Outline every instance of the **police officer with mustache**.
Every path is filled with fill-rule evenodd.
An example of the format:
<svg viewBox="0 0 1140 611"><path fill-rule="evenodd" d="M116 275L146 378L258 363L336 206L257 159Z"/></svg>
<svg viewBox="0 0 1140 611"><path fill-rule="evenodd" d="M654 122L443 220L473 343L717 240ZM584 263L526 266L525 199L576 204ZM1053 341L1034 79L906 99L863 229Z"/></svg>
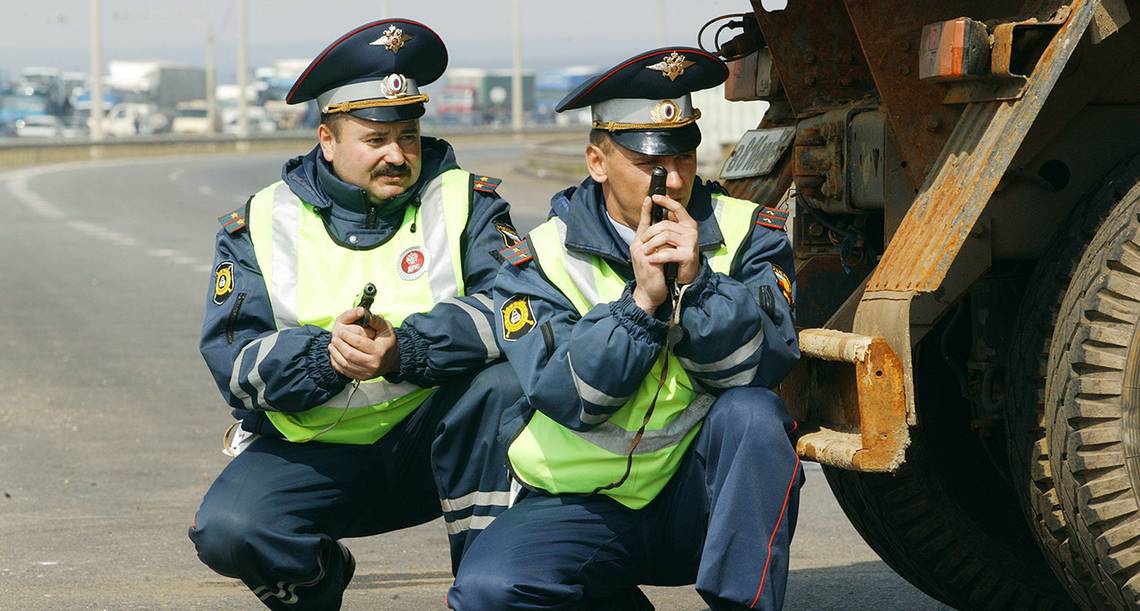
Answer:
<svg viewBox="0 0 1140 611"><path fill-rule="evenodd" d="M404 19L386 19L359 26L325 48L298 79L285 100L293 104L316 100L322 114L315 148L284 164L281 180L259 191L245 205L222 217L200 346L209 369L237 421L227 436L227 453L235 456L206 493L189 534L202 561L218 573L240 579L269 608L337 609L356 564L342 538L379 534L445 517L455 564L471 539L507 507L509 491L503 446L497 444L501 420L522 393L497 344L489 294L499 264L490 254L515 241L508 205L495 191L499 180L461 170L449 143L419 134L428 96L419 89L441 77L448 52L439 36L426 25ZM379 289L368 318L359 306L362 288L370 283Z"/></svg>

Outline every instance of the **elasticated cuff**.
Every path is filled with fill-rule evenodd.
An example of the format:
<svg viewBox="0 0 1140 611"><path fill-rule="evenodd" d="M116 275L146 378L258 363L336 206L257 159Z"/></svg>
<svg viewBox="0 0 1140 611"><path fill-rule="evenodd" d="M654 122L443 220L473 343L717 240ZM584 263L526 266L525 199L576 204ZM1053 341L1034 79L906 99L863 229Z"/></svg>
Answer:
<svg viewBox="0 0 1140 611"><path fill-rule="evenodd" d="M403 382L409 382L421 386L432 386L427 380L428 369L426 343L418 331L411 327L402 326L394 330L399 351L400 365L398 372L385 376L388 381L396 383Z"/></svg>
<svg viewBox="0 0 1140 611"><path fill-rule="evenodd" d="M312 337L309 343L306 355L306 367L309 374L319 388L331 394L335 394L345 387L351 380L337 372L332 366L329 354L329 345L331 341L331 333L327 331L322 331Z"/></svg>
<svg viewBox="0 0 1140 611"><path fill-rule="evenodd" d="M648 314L636 305L633 299L632 294L634 283L628 282L621 297L617 301L609 303L611 314L616 318L621 326L628 331L630 336L650 344L661 345L664 341L668 328L667 322L660 320Z"/></svg>
<svg viewBox="0 0 1140 611"><path fill-rule="evenodd" d="M695 279L685 291L682 300L682 307L700 307L703 305L706 292L709 288L716 289L714 274L706 258L702 254L702 259L699 271Z"/></svg>

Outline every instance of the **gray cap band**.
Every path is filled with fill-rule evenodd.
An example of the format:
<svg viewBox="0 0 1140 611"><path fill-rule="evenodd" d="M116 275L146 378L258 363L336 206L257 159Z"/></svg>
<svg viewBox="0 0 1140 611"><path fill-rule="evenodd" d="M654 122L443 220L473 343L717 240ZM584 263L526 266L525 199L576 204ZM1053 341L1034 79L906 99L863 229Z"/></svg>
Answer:
<svg viewBox="0 0 1140 611"><path fill-rule="evenodd" d="M318 106L323 112L331 105L377 99L389 99L394 101L407 97L420 96L415 80L399 74L391 74L381 79L354 83L332 89L321 94L317 99Z"/></svg>

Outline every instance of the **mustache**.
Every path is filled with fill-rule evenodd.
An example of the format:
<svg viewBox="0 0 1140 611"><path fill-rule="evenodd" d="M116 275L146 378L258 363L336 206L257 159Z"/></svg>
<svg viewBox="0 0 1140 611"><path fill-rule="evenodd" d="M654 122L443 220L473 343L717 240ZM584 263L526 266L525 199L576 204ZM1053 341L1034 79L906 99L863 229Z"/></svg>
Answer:
<svg viewBox="0 0 1140 611"><path fill-rule="evenodd" d="M385 164L372 170L371 175L373 179L381 177L400 177L410 175L410 168L407 164L395 165Z"/></svg>

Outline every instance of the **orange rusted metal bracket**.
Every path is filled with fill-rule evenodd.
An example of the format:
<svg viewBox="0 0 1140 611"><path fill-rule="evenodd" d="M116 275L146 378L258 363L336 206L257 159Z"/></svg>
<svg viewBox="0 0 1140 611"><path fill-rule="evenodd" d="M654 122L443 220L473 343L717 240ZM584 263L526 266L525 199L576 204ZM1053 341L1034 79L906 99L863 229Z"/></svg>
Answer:
<svg viewBox="0 0 1140 611"><path fill-rule="evenodd" d="M870 278L856 308L851 333L825 329L806 329L799 334L804 359L779 387L791 414L816 426L799 434L796 450L806 458L837 467L862 471L892 471L904 462L910 426L917 424L911 350L940 311L957 300L962 292L988 268L988 256L979 259L970 255L969 241L983 226L978 223L998 184L1089 25L1097 0L1029 0L1022 15L1039 15L1040 21L1063 20L1026 78L1024 95L1012 101L992 100L968 104Z"/></svg>
<svg viewBox="0 0 1140 611"><path fill-rule="evenodd" d="M1029 46L1023 41L1029 37L1043 38L1051 37L1070 16L1070 7L1062 6L1053 11L1023 19L999 23L993 25L990 76L982 80L966 81L949 85L944 104L962 104L974 102L1018 99L1024 95L1028 86L1028 75L1033 69L1032 54L1017 48Z"/></svg>
<svg viewBox="0 0 1140 611"><path fill-rule="evenodd" d="M912 306L920 296L947 292L946 278L977 225L998 184L1089 25L1097 0L1031 1L1023 14L1043 15L1042 22L1064 16L1064 20L1028 76L1024 95L1017 100L970 103L966 108L914 202L894 234L867 285L856 312L853 331L867 336L884 338L902 359L908 422L916 425L911 347L921 338L922 329L913 329ZM956 269L954 286L967 286L985 271L986 265L972 265L965 269ZM954 303L957 295L940 295L941 303Z"/></svg>
<svg viewBox="0 0 1140 611"><path fill-rule="evenodd" d="M796 441L797 452L804 458L840 468L877 472L894 471L903 462L909 439L903 381L902 362L883 338L863 336L827 329L804 329L799 334L800 348L804 358L780 389L790 413L802 420L814 423L812 428L800 431Z"/></svg>

